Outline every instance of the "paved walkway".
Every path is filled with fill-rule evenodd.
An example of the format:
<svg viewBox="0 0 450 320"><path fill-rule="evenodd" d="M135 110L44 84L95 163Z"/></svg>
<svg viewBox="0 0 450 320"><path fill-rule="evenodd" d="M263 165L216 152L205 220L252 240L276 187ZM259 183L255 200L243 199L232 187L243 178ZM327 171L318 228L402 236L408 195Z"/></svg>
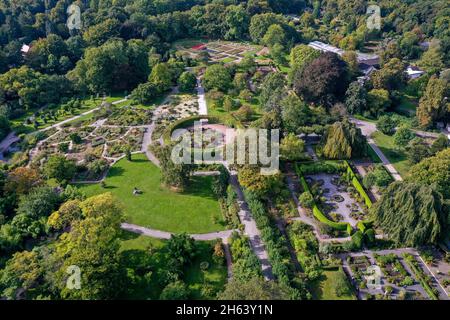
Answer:
<svg viewBox="0 0 450 320"><path fill-rule="evenodd" d="M366 136L368 143L382 161L383 165L386 169L393 177L395 180L399 181L403 180L401 176L395 168L381 150L376 144L374 140L371 137L373 133L377 131L375 123L370 122L352 118L351 122L355 123L357 127L361 129L363 135Z"/></svg>
<svg viewBox="0 0 450 320"><path fill-rule="evenodd" d="M219 171L194 171L196 172L192 172L192 176L218 176L222 173Z"/></svg>
<svg viewBox="0 0 450 320"><path fill-rule="evenodd" d="M249 237L250 244L255 254L261 263L263 276L268 280L274 279L272 272L272 268L268 258L268 254L266 250L255 221L252 216L247 204L243 193L240 185L237 178L236 172L231 171L230 174L230 183L236 191L238 199L238 203L240 210L238 214L241 222L245 226L244 230L245 234Z"/></svg>
<svg viewBox="0 0 450 320"><path fill-rule="evenodd" d="M87 111L75 116L57 123L45 128L38 130L39 131L46 131L50 129L59 127L64 124L71 122L81 117L92 113L100 109L102 107L100 106L98 107L97 107ZM123 99L112 102L113 105L119 104L124 102L128 100L125 98Z"/></svg>
<svg viewBox="0 0 450 320"><path fill-rule="evenodd" d="M353 256L368 256L370 261L372 265L376 264L374 257L374 254L383 255L391 254L395 254L399 259L399 260L402 265L415 281L415 284L406 288L407 291L417 291L421 293L423 297L429 297L425 290L420 284L415 274L404 260L402 256L404 253L408 253L412 255L416 258L424 272L433 279L433 287L439 290L439 300L449 300L449 296L448 296L446 291L439 282L434 274L428 267L420 256L418 251L414 248L396 248L398 249L376 250L365 250L360 252L354 253L350 253L340 254L345 269L346 267L348 274L353 275L346 261L346 258L348 255ZM404 288L395 285L390 283L386 283L382 282L382 285L390 285L398 291L404 289ZM361 290L359 299L360 297L362 299L365 294L370 292L366 290Z"/></svg>
<svg viewBox="0 0 450 320"><path fill-rule="evenodd" d="M317 161L319 160L312 146L313 145L308 144L307 146L306 144L306 149L308 154L310 155L313 160L313 161Z"/></svg>
<svg viewBox="0 0 450 320"><path fill-rule="evenodd" d="M152 135L155 128L155 124L153 121L153 123L147 126L146 125L146 130L144 134L143 139L141 150L141 151L145 153L148 159L154 164L159 167L160 167L160 163L158 158L149 150L149 146L153 143L152 139Z"/></svg>
<svg viewBox="0 0 450 320"><path fill-rule="evenodd" d="M135 233L151 237L161 239L170 239L173 233L144 227L138 225L127 223L122 223L121 226L122 229ZM200 241L209 241L219 239L221 239L226 242L233 232L238 230L226 230L224 231L207 233L203 234L189 234L194 239Z"/></svg>
<svg viewBox="0 0 450 320"><path fill-rule="evenodd" d="M203 87L202 86L201 79L199 78L197 78L197 91L198 99L199 111L199 115L206 115L208 114L207 110L207 106L205 96L205 91Z"/></svg>

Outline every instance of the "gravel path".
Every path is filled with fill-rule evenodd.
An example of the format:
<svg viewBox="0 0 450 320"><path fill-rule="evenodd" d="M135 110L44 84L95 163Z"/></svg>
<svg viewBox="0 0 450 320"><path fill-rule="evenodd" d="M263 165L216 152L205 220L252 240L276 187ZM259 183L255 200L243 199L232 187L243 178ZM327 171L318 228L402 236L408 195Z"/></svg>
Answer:
<svg viewBox="0 0 450 320"><path fill-rule="evenodd" d="M236 172L230 172L230 183L236 191L238 199L240 210L238 214L241 222L245 226L244 230L245 234L249 237L250 244L255 254L261 263L263 276L264 276L266 280L270 280L274 279L271 266L268 258L268 254L266 250L255 221L252 216L247 204L243 193L237 178Z"/></svg>
<svg viewBox="0 0 450 320"><path fill-rule="evenodd" d="M121 226L122 229L135 233L151 237L161 239L170 239L173 233L144 227L138 225L127 223L122 223ZM233 232L238 230L226 230L224 231L207 233L203 234L189 234L194 239L200 241L209 241L219 239L221 239L226 242Z"/></svg>
<svg viewBox="0 0 450 320"><path fill-rule="evenodd" d="M102 107L96 107L96 108L89 110L78 115L62 121L58 123L52 125L48 127L38 130L39 131L46 131L50 129L59 127L64 124L67 123L71 122L83 116L87 115L96 111L100 109ZM113 105L119 104L128 100L125 98L123 99L112 102Z"/></svg>
<svg viewBox="0 0 450 320"><path fill-rule="evenodd" d="M401 176L381 150L376 144L374 140L371 137L372 134L377 131L376 124L371 122L355 119L351 119L352 122L356 124L357 127L361 129L362 133L367 139L367 141L370 146L376 153L381 160L384 166L388 172L392 175L395 180L399 181L403 180Z"/></svg>
<svg viewBox="0 0 450 320"><path fill-rule="evenodd" d="M206 115L208 114L207 110L207 106L205 96L205 91L203 87L202 86L201 79L199 78L197 78L197 91L198 99L199 111L199 115Z"/></svg>

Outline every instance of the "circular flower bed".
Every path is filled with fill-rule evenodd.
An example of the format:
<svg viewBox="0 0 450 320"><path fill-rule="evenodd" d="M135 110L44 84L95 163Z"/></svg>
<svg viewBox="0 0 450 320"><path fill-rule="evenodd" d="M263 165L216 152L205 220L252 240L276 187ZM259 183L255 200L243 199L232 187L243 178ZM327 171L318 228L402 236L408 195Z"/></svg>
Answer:
<svg viewBox="0 0 450 320"><path fill-rule="evenodd" d="M333 195L332 194L331 199L334 201L339 202L343 202L344 200L344 199L341 195L337 194Z"/></svg>

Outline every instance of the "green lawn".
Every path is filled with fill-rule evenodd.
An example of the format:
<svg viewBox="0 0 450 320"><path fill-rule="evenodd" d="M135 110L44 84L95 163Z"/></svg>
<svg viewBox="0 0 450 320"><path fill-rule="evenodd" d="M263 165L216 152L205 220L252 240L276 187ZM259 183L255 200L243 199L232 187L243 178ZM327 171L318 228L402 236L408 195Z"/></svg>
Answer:
<svg viewBox="0 0 450 320"><path fill-rule="evenodd" d="M396 149L393 138L393 136L389 136L382 133L377 130L372 136L378 146L402 177L406 177L411 166L411 165L406 155L403 151Z"/></svg>
<svg viewBox="0 0 450 320"><path fill-rule="evenodd" d="M129 232L124 230L122 235L121 242L120 252L131 250L146 250L151 247L154 248L161 248L164 244L164 240L162 240L150 237Z"/></svg>
<svg viewBox="0 0 450 320"><path fill-rule="evenodd" d="M161 282L161 272L168 269L168 260L166 244L166 240L160 240L124 231L121 238L120 257L123 265L133 274L139 275L129 288L128 292L125 296L119 297L122 299L133 299L137 300L158 299L164 286ZM201 242L196 242L198 255L190 266L184 270L181 280L186 283L189 289L191 299L214 299L218 291L222 291L227 280L227 271L225 265L215 263L212 258L213 250L213 242ZM204 261L209 262L209 267L204 271L200 269L200 263ZM200 290L205 286L205 282L210 289L208 292ZM143 275L147 273L147 277Z"/></svg>
<svg viewBox="0 0 450 320"><path fill-rule="evenodd" d="M99 184L80 185L80 189L89 196L109 192L116 196L123 204L127 222L133 223L142 226L177 233L183 232L192 233L206 233L223 230L225 225L222 218L219 204L211 190L212 177L193 177L189 189L182 193L175 193L161 186L160 182L161 174L159 169L146 159L144 154L133 155L132 163L123 158L111 168L106 179L106 187L102 188ZM132 193L134 186L143 191L142 195L134 196Z"/></svg>
<svg viewBox="0 0 450 320"><path fill-rule="evenodd" d="M227 281L227 269L225 265L219 265L215 263L212 258L212 249L213 242L197 242L199 250L199 254L192 265L186 269L184 279L191 291L192 299L203 299L202 289L205 282L209 284L214 292L222 291ZM204 261L208 262L209 268L205 271L200 270L200 263Z"/></svg>
<svg viewBox="0 0 450 320"><path fill-rule="evenodd" d="M312 283L310 287L311 292L314 300L355 300L356 298L353 293L353 291L350 287L349 284L348 293L340 296L336 295L333 283L335 282L336 277L338 273L343 271L337 270L324 270L320 278Z"/></svg>
<svg viewBox="0 0 450 320"><path fill-rule="evenodd" d="M236 59L232 57L227 57L223 59L220 61L224 63L229 63L235 61Z"/></svg>

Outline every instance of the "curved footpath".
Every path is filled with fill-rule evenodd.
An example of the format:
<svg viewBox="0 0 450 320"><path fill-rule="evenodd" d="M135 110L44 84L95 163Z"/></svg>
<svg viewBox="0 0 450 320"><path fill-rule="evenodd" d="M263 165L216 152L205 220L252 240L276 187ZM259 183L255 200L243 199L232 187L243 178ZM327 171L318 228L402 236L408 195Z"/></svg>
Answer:
<svg viewBox="0 0 450 320"><path fill-rule="evenodd" d="M228 279L232 279L232 258L230 250L228 243L228 240L231 236L234 231L238 232L238 230L226 230L224 231L207 233L203 234L189 234L193 239L197 241L212 241L217 239L221 239L225 255L227 270L227 275ZM172 233L164 231L153 229L148 228L133 224L127 223L122 223L121 226L122 229L130 232L159 239L171 239Z"/></svg>
<svg viewBox="0 0 450 320"><path fill-rule="evenodd" d="M148 228L133 224L127 223L122 223L121 226L122 229L135 233L140 234L151 237L161 239L170 239L174 233L159 230ZM225 243L227 243L227 239L230 237L233 232L239 230L226 230L224 231L215 232L200 234L189 234L194 239L200 241L209 241L213 240L220 239Z"/></svg>

